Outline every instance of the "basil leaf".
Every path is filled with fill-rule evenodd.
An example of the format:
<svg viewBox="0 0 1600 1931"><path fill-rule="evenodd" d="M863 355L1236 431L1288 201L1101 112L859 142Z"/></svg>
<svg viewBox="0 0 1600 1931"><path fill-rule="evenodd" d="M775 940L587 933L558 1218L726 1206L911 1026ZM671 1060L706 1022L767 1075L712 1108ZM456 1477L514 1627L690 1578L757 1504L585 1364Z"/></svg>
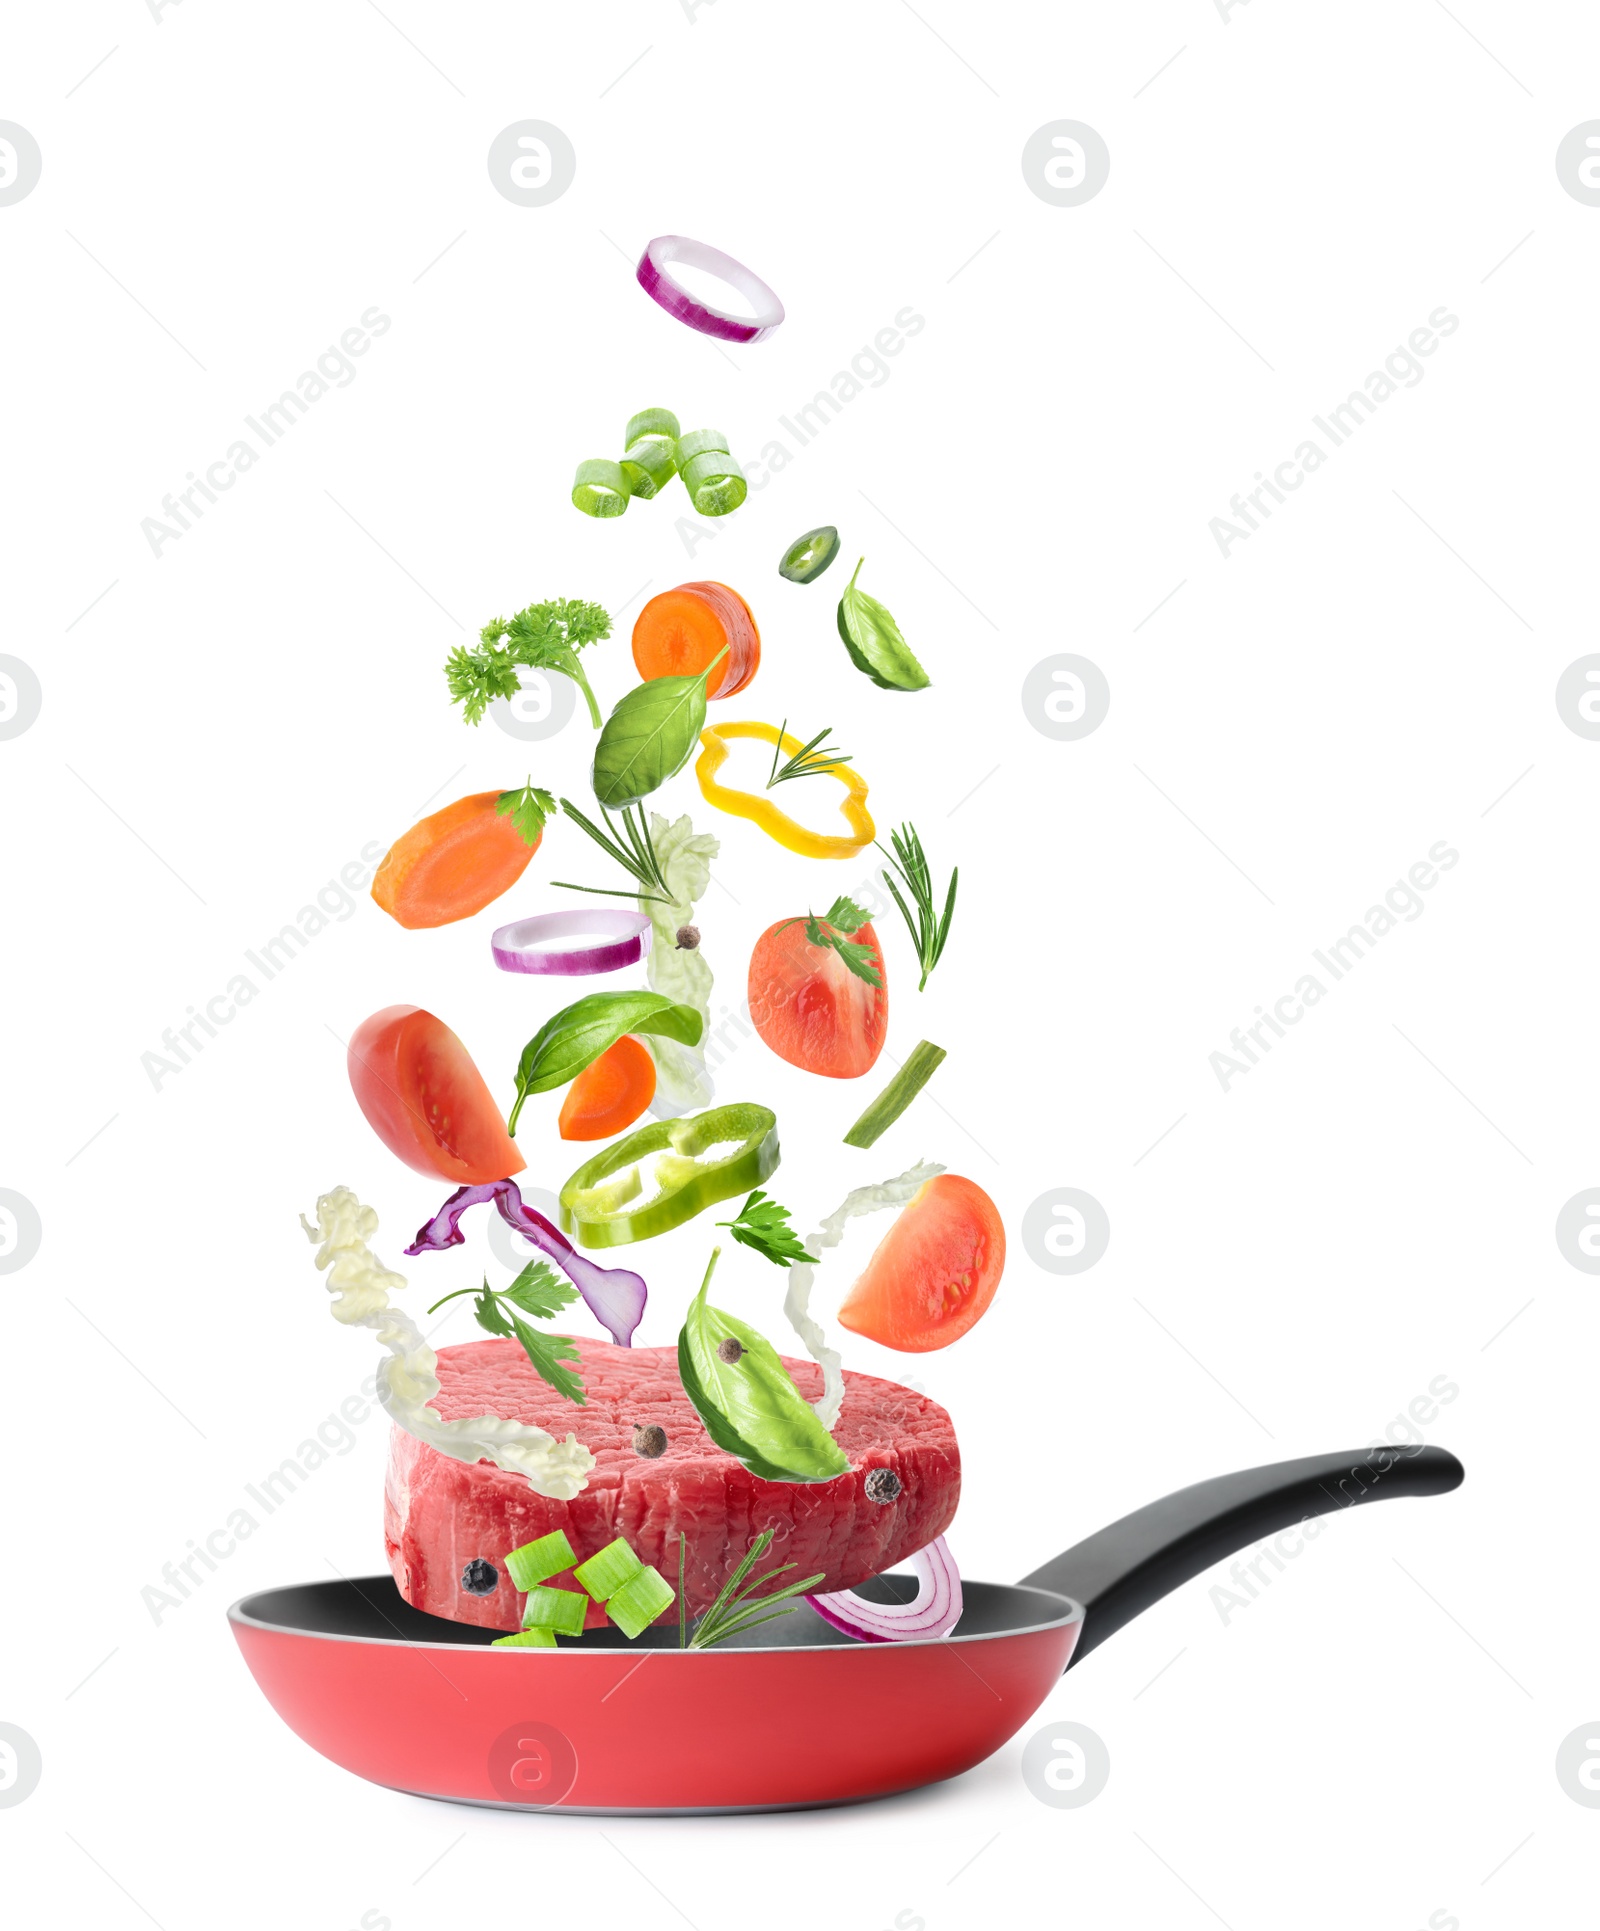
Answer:
<svg viewBox="0 0 1600 1931"><path fill-rule="evenodd" d="M679 1367L683 1386L713 1441L744 1464L761 1479L792 1482L825 1482L849 1471L849 1461L795 1385L770 1342L747 1324L706 1302L709 1275L688 1312L679 1340ZM719 1343L732 1339L744 1349L737 1360L726 1363L718 1353Z"/></svg>
<svg viewBox="0 0 1600 1931"><path fill-rule="evenodd" d="M859 561L838 607L837 619L839 632L853 663L883 689L914 691L928 687L932 681L907 645L893 617L881 602L855 587L864 558Z"/></svg>
<svg viewBox="0 0 1600 1931"><path fill-rule="evenodd" d="M648 796L682 769L692 755L705 722L709 671L726 653L726 646L705 672L692 676L663 677L647 680L623 696L602 728L593 763L592 780L596 798L608 809L622 809Z"/></svg>
<svg viewBox="0 0 1600 1931"><path fill-rule="evenodd" d="M517 1072L517 1100L508 1127L513 1134L523 1101L529 1096L568 1083L625 1034L657 1034L691 1046L699 1043L703 1026L702 1016L694 1007L676 1003L661 994L644 990L590 994L552 1016L523 1049Z"/></svg>

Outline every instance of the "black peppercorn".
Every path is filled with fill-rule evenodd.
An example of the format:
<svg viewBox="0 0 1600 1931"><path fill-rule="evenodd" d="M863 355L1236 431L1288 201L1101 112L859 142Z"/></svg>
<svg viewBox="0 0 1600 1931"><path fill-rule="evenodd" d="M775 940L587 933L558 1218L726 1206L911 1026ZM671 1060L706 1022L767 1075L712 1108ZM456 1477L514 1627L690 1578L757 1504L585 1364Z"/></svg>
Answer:
<svg viewBox="0 0 1600 1931"><path fill-rule="evenodd" d="M477 1596L486 1596L495 1592L499 1581L499 1573L496 1566L482 1557L470 1559L462 1571L460 1586L464 1592Z"/></svg>
<svg viewBox="0 0 1600 1931"><path fill-rule="evenodd" d="M875 1468L867 1474L864 1485L866 1497L875 1503L886 1504L893 1502L901 1493L902 1484L897 1474L889 1468Z"/></svg>

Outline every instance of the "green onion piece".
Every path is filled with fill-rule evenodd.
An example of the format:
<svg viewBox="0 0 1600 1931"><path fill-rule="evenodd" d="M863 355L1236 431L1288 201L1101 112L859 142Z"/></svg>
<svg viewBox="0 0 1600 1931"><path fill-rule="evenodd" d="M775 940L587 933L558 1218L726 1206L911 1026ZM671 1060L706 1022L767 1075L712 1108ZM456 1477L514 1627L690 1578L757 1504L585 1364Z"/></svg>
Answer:
<svg viewBox="0 0 1600 1931"><path fill-rule="evenodd" d="M785 553L778 567L780 576L795 583L809 583L826 571L839 550L839 536L835 526L821 526L806 533L794 542Z"/></svg>
<svg viewBox="0 0 1600 1931"><path fill-rule="evenodd" d="M729 453L728 439L723 431L711 428L689 431L678 438L678 446L680 467L699 454L711 452Z"/></svg>
<svg viewBox="0 0 1600 1931"><path fill-rule="evenodd" d="M596 1601L604 1602L640 1572L643 1566L625 1539L618 1537L574 1570L574 1577Z"/></svg>
<svg viewBox="0 0 1600 1931"><path fill-rule="evenodd" d="M581 1635L585 1622L588 1604L586 1596L576 1591L539 1586L528 1593L523 1616L523 1628L559 1631L572 1636Z"/></svg>
<svg viewBox="0 0 1600 1931"><path fill-rule="evenodd" d="M668 441L648 439L631 443L620 464L621 473L631 493L644 500L652 498L668 484L677 471L676 445Z"/></svg>
<svg viewBox="0 0 1600 1931"><path fill-rule="evenodd" d="M612 1596L607 1603L607 1614L630 1640L634 1640L674 1602L674 1590L656 1570L641 1566L639 1573Z"/></svg>
<svg viewBox="0 0 1600 1931"><path fill-rule="evenodd" d="M888 1127L899 1118L946 1057L946 1050L922 1040L917 1046L881 1094L867 1109L844 1137L844 1143L857 1148L870 1148Z"/></svg>
<svg viewBox="0 0 1600 1931"><path fill-rule="evenodd" d="M587 515L604 518L622 515L626 510L629 498L629 488L618 463L601 459L591 459L578 464L571 494L572 503Z"/></svg>
<svg viewBox="0 0 1600 1931"><path fill-rule="evenodd" d="M648 408L634 415L628 422L624 438L625 447L630 448L642 439L656 439L676 442L681 433L679 420L671 410L659 408Z"/></svg>
<svg viewBox="0 0 1600 1931"><path fill-rule="evenodd" d="M491 1646L543 1648L553 1649L557 1647L555 1636L551 1630L543 1628L531 1628L495 1639Z"/></svg>
<svg viewBox="0 0 1600 1931"><path fill-rule="evenodd" d="M684 482L696 510L702 515L715 516L726 514L738 508L747 498L747 484L740 466L729 453L721 451L707 451L690 458L680 467Z"/></svg>
<svg viewBox="0 0 1600 1931"><path fill-rule="evenodd" d="M564 1532L558 1530L508 1553L503 1563L513 1585L518 1591L525 1592L572 1568L577 1558Z"/></svg>

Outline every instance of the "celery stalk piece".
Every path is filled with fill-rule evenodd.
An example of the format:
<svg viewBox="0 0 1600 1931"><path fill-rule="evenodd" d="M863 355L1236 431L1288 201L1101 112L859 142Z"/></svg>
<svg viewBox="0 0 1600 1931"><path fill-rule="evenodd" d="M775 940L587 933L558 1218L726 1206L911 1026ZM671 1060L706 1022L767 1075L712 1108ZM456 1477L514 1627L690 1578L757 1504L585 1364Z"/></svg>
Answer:
<svg viewBox="0 0 1600 1931"><path fill-rule="evenodd" d="M634 1640L675 1601L675 1591L655 1569L641 1566L639 1573L612 1595L607 1604L607 1614L630 1640Z"/></svg>
<svg viewBox="0 0 1600 1931"><path fill-rule="evenodd" d="M574 1577L595 1601L604 1602L641 1572L643 1566L624 1538L618 1537L574 1570Z"/></svg>
<svg viewBox="0 0 1600 1931"><path fill-rule="evenodd" d="M543 1627L524 1630L495 1639L491 1646L542 1648L553 1649L557 1647L554 1632Z"/></svg>
<svg viewBox="0 0 1600 1931"><path fill-rule="evenodd" d="M523 1628L555 1631L574 1636L582 1635L588 1606L587 1598L579 1592L538 1586L528 1593L523 1616Z"/></svg>
<svg viewBox="0 0 1600 1931"><path fill-rule="evenodd" d="M508 1553L504 1560L504 1566L513 1585L518 1591L525 1592L572 1568L577 1558L564 1532L558 1530Z"/></svg>
<svg viewBox="0 0 1600 1931"><path fill-rule="evenodd" d="M857 1148L869 1148L903 1113L946 1057L945 1050L924 1040L919 1043L884 1090L844 1136L844 1143Z"/></svg>

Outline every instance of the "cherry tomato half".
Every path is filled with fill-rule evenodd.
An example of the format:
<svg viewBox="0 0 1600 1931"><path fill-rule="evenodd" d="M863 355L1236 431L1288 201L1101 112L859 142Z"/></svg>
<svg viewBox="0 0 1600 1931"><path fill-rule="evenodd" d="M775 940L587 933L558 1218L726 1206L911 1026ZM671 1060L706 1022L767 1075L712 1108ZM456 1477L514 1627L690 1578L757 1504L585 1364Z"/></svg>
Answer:
<svg viewBox="0 0 1600 1931"><path fill-rule="evenodd" d="M851 942L868 946L881 984L874 986L852 972L832 946L815 946L807 939L805 918L778 921L761 936L751 955L747 986L750 1017L764 1043L781 1058L803 1070L833 1078L857 1078L872 1069L886 1038L888 1000L882 951L870 921L851 934Z"/></svg>

